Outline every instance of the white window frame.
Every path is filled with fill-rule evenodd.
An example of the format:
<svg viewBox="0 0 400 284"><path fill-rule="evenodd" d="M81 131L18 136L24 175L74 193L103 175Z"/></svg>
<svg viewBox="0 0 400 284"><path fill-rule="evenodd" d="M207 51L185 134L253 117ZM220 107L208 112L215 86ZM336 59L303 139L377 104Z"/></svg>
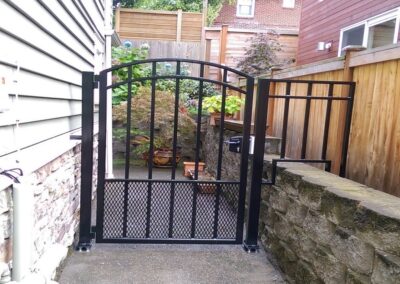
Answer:
<svg viewBox="0 0 400 284"><path fill-rule="evenodd" d="M282 7L285 8L295 8L295 4L296 0L283 0Z"/></svg>
<svg viewBox="0 0 400 284"><path fill-rule="evenodd" d="M237 17L246 18L252 18L254 17L255 5L255 0L251 0L251 15L243 15L238 12L240 11L239 7L241 0L237 0L236 15Z"/></svg>
<svg viewBox="0 0 400 284"><path fill-rule="evenodd" d="M360 26L364 25L364 31L362 47L368 48L369 29L374 26L387 21L395 19L396 21L394 33L393 38L393 44L397 43L399 36L400 14L400 7L393 9L378 15L352 25L346 27L340 30L340 36L339 43L338 56L341 56L342 48L343 36L344 32Z"/></svg>

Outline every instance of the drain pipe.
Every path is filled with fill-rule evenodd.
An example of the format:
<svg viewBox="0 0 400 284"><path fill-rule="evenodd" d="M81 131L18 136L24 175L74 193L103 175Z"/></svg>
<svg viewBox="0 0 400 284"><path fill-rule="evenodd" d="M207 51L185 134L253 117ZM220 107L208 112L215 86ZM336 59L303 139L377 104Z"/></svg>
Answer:
<svg viewBox="0 0 400 284"><path fill-rule="evenodd" d="M33 207L34 201L32 188L20 183L15 183L13 186L13 259L12 280L17 281L21 281L31 273L32 255L33 239L32 241L33 225L34 224L33 217Z"/></svg>
<svg viewBox="0 0 400 284"><path fill-rule="evenodd" d="M0 284L2 284L9 283L11 280L11 274L10 269L8 264L3 262L0 262Z"/></svg>

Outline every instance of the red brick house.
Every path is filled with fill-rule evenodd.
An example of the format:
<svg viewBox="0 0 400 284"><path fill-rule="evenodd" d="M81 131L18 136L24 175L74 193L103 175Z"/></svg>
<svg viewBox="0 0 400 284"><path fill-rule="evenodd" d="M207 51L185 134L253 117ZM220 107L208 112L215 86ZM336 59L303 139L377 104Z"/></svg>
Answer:
<svg viewBox="0 0 400 284"><path fill-rule="evenodd" d="M232 67L236 67L237 63L244 55L246 46L250 44L250 39L258 33L263 33L273 30L279 34L279 41L283 50L277 53L280 62L286 62L285 67L289 66L287 62L293 62L296 57L296 53L301 7L301 0L238 0L233 4L224 4L219 15L214 22L212 27L206 28L206 39L211 40L210 57L211 61L222 63ZM220 40L221 25L229 25L226 44L225 55L222 60L218 57L221 55Z"/></svg>
<svg viewBox="0 0 400 284"><path fill-rule="evenodd" d="M393 44L398 44L400 40L399 32L400 16L400 0L388 0L384 1L372 0L337 0L333 1L323 0L303 0L300 25L297 60L297 65L310 63L343 55L342 48L348 45L362 45L367 48L373 48ZM320 43L320 50L317 50L318 43Z"/></svg>
<svg viewBox="0 0 400 284"><path fill-rule="evenodd" d="M223 24L227 24L233 28L258 30L273 29L277 31L284 30L298 31L301 8L301 0L237 0L236 3L231 5L225 4L221 10L219 15L215 21L213 26L220 26Z"/></svg>

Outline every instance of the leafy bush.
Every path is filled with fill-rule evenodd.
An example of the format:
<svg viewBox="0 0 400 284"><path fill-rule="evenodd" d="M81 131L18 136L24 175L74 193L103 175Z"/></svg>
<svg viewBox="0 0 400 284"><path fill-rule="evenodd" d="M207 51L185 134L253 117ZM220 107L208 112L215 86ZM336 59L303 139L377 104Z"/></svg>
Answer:
<svg viewBox="0 0 400 284"><path fill-rule="evenodd" d="M175 100L174 95L169 91L161 91L157 90L155 96L155 119L154 123L155 137L154 143L155 148L166 147L171 147L173 138ZM138 89L137 95L132 98L132 107L131 126L135 133L149 135L150 123L151 95L151 87L143 86ZM196 123L188 114L181 103L179 108L178 131L178 143L182 148L182 152L184 156L193 156L193 147L195 140ZM127 116L127 105L125 101L118 105L113 107L113 121L118 124L126 124ZM134 153L138 155L144 153L148 148L148 143L144 141L135 149Z"/></svg>
<svg viewBox="0 0 400 284"><path fill-rule="evenodd" d="M148 54L148 46L143 46L139 48L129 48L120 46L122 47L112 47L112 55L113 65L118 65L138 60L143 60L147 58ZM123 101L127 101L128 91L128 86L129 85L125 84L113 89L113 105L118 105ZM128 79L128 67L124 68L120 68L117 70L113 71L113 82L119 82L124 81ZM145 76L147 71L144 65L135 65L129 68L132 68L132 78L139 78ZM132 83L132 95L135 95L141 83L137 82Z"/></svg>
<svg viewBox="0 0 400 284"><path fill-rule="evenodd" d="M217 96L208 97L204 98L203 105L203 110L207 111L209 113L217 113L221 112L222 108L222 95L215 95ZM233 115L235 113L240 110L241 107L245 100L237 96L227 96L225 102L225 114L229 115Z"/></svg>

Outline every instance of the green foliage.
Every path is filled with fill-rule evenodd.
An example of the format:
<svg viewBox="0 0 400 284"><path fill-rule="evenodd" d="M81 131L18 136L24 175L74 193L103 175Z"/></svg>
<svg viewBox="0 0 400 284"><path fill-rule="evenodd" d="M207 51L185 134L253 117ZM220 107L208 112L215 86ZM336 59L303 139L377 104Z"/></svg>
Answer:
<svg viewBox="0 0 400 284"><path fill-rule="evenodd" d="M259 75L271 69L271 67L277 64L278 60L276 54L277 51L281 51L281 45L278 41L279 35L273 31L268 33L261 33L254 37L248 41L251 42L250 46L246 50L245 57L237 63L237 67L242 71L252 75Z"/></svg>
<svg viewBox="0 0 400 284"><path fill-rule="evenodd" d="M203 110L207 111L209 113L216 113L221 112L222 106L222 95L215 95L217 96L208 97L204 98L203 103ZM225 102L225 114L229 115L233 115L235 113L240 110L241 107L245 100L237 96L227 96Z"/></svg>
<svg viewBox="0 0 400 284"><path fill-rule="evenodd" d="M122 7L133 8L137 8L153 10L159 10L176 11L180 9L186 12L203 12L203 0L142 0L132 1L126 0L120 2ZM232 4L236 3L236 0L208 0L208 6L207 23L211 25L217 17L224 3Z"/></svg>
<svg viewBox="0 0 400 284"><path fill-rule="evenodd" d="M172 145L174 125L175 96L169 91L161 91L157 90L155 96L155 110L154 125L155 133L154 148L170 148ZM151 119L150 113L152 100L151 97L151 88L146 86L141 86L136 94L132 99L132 103L131 108L132 112L131 121L131 127L138 133L144 133L148 135L150 127ZM182 103L179 106L178 133L178 144L183 144L184 141L189 140L188 145L194 145L196 125L185 110ZM113 107L113 123L125 125L127 118L127 103L125 102ZM145 139L141 139L140 143L136 146L134 153L138 156L147 152L149 143Z"/></svg>
<svg viewBox="0 0 400 284"><path fill-rule="evenodd" d="M120 46L122 47L112 47L112 55L113 65L118 65L126 63L129 63L133 61L146 59L148 55L148 47L144 46L139 48L129 48ZM141 65L135 65L131 67L121 68L117 70L113 71L113 82L119 82L124 81L128 79L128 68L132 68L132 77L137 78L145 76L146 72L146 68ZM113 105L118 105L123 101L127 101L128 91L128 85L124 84L117 88L113 89ZM131 87L132 89L132 95L136 95L140 83L132 83Z"/></svg>

